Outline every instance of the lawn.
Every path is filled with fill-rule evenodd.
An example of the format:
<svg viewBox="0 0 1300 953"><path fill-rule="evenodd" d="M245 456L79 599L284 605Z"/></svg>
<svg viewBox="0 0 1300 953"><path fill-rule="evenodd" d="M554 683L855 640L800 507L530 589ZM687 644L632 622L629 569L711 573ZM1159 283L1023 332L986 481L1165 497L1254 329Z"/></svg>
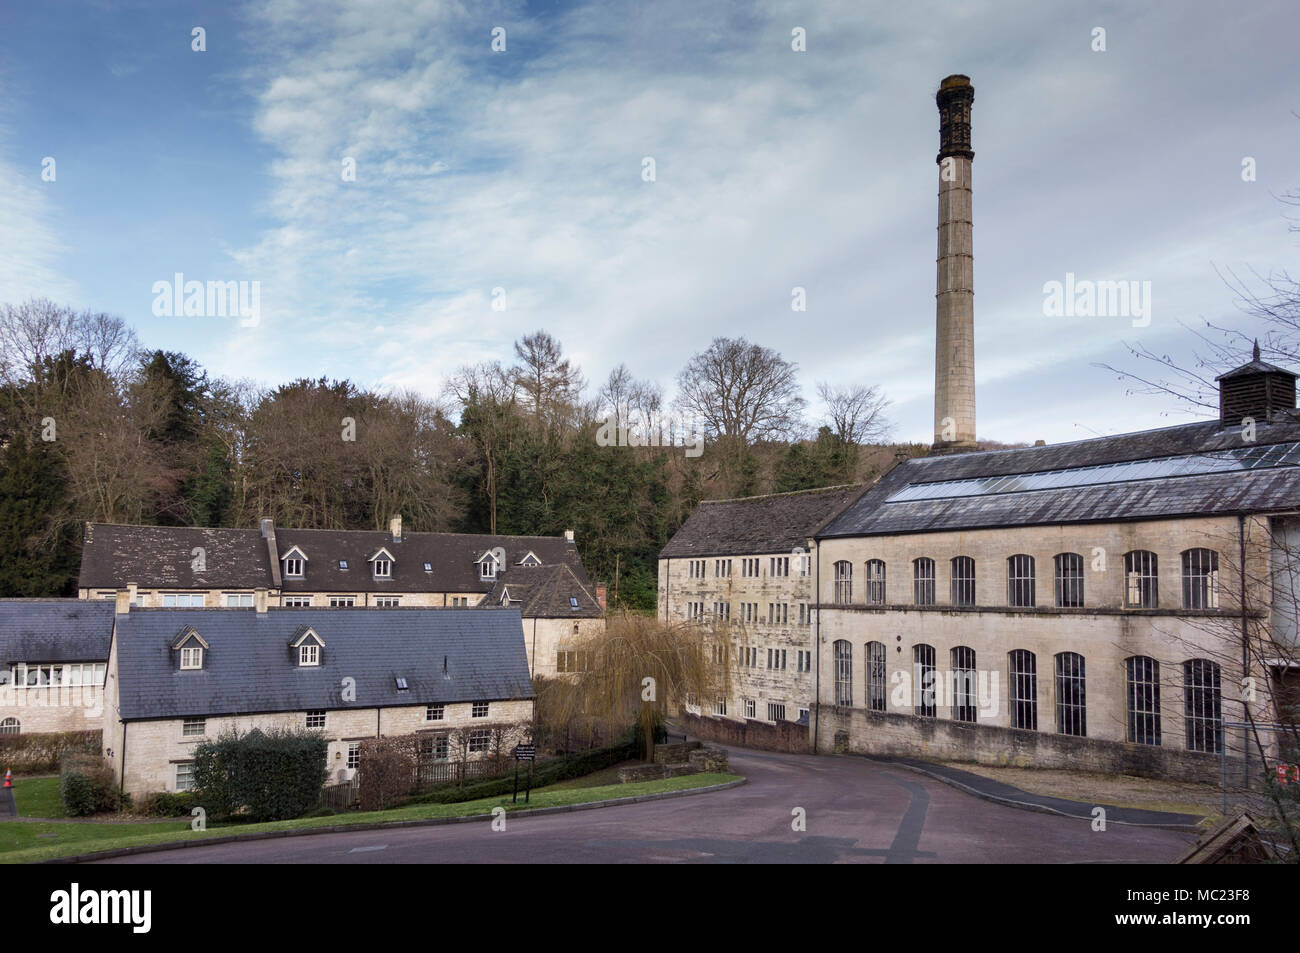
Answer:
<svg viewBox="0 0 1300 953"><path fill-rule="evenodd" d="M507 811L579 804L602 800L684 790L729 782L738 778L733 774L699 774L633 784L611 784L598 787L568 788L557 785L532 790L531 802L512 804L509 795L453 804L418 804L379 812L357 813L256 824L213 825L206 831L190 831L188 821L163 821L155 823L89 822L82 823L0 822L0 863L23 863L101 850L266 831L307 829L374 822L445 818L489 813L499 805Z"/></svg>
<svg viewBox="0 0 1300 953"><path fill-rule="evenodd" d="M65 817L61 800L58 776L14 779L13 788L18 815L24 817L59 818Z"/></svg>

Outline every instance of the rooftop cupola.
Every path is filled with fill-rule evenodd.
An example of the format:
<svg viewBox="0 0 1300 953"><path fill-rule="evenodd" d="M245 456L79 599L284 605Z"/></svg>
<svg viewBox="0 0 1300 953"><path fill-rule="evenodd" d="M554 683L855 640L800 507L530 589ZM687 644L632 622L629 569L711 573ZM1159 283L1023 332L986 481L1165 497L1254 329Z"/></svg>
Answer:
<svg viewBox="0 0 1300 953"><path fill-rule="evenodd" d="M1223 426L1239 426L1244 418L1250 417L1259 422L1271 420L1277 412L1292 410L1296 408L1296 374L1261 360L1259 344L1256 339L1250 362L1217 377L1220 400L1220 421Z"/></svg>

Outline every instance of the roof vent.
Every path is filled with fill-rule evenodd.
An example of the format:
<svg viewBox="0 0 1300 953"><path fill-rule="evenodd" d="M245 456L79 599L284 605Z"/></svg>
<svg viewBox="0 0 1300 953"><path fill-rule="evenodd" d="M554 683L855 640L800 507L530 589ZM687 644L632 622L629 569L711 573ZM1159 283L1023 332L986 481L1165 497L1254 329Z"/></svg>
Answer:
<svg viewBox="0 0 1300 953"><path fill-rule="evenodd" d="M1278 412L1295 409L1296 405L1296 374L1262 361L1257 339L1254 344L1251 361L1216 378L1220 391L1220 422L1222 427L1241 426L1244 418L1252 418L1258 422L1271 420Z"/></svg>

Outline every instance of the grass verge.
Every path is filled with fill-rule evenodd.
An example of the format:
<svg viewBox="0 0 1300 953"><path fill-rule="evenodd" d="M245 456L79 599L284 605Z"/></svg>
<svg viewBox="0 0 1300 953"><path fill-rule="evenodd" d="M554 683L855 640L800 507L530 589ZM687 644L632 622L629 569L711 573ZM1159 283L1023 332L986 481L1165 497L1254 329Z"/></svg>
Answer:
<svg viewBox="0 0 1300 953"><path fill-rule="evenodd" d="M65 817L60 794L60 780L58 776L15 779L13 783L14 797L19 817L60 818Z"/></svg>
<svg viewBox="0 0 1300 953"><path fill-rule="evenodd" d="M380 822L448 818L490 813L498 805L508 812L529 808L566 806L611 799L686 790L734 781L738 774L699 774L639 783L573 789L554 786L533 790L530 803L525 804L522 797L516 805L508 795L452 804L418 804L379 812L351 813L270 823L213 825L205 831L190 831L189 821L180 820L151 823L78 823L0 822L0 863L23 863L125 847L134 847L249 833L331 827Z"/></svg>

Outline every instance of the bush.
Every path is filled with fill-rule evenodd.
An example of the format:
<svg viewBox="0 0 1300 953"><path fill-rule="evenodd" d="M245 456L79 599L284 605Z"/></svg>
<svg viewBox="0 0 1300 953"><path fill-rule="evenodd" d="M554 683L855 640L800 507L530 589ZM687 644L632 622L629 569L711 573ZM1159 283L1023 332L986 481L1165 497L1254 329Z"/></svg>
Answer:
<svg viewBox="0 0 1300 953"><path fill-rule="evenodd" d="M116 809L118 805L114 773L110 764L100 757L83 753L73 753L64 756L60 773L60 795L65 815L69 817L85 816Z"/></svg>
<svg viewBox="0 0 1300 953"><path fill-rule="evenodd" d="M28 775L59 771L64 757L70 754L82 754L99 755L102 745L102 732L98 730L83 731L32 733L13 735L0 735L0 772L9 767L16 773Z"/></svg>
<svg viewBox="0 0 1300 953"><path fill-rule="evenodd" d="M319 733L302 731L263 731L256 729L244 735L226 733L215 741L202 743L195 748L194 778L198 793L196 800L212 817L226 817L241 811L252 821L286 820L300 817L319 806L328 771L327 764L328 743Z"/></svg>
<svg viewBox="0 0 1300 953"><path fill-rule="evenodd" d="M191 811L199 802L194 792L157 792L144 795L140 800L139 813L151 817L171 818L190 815Z"/></svg>
<svg viewBox="0 0 1300 953"><path fill-rule="evenodd" d="M636 750L632 743L594 750L569 760L553 760L535 765L531 787L535 788L586 775L634 757ZM461 787L450 784L410 798L410 803L457 803L511 793L514 789L514 774L505 777L471 784ZM520 763L520 788L525 786L526 763Z"/></svg>
<svg viewBox="0 0 1300 953"><path fill-rule="evenodd" d="M382 810L403 802L416 786L418 763L418 743L415 735L367 739L361 742L359 754L358 794L361 811Z"/></svg>

